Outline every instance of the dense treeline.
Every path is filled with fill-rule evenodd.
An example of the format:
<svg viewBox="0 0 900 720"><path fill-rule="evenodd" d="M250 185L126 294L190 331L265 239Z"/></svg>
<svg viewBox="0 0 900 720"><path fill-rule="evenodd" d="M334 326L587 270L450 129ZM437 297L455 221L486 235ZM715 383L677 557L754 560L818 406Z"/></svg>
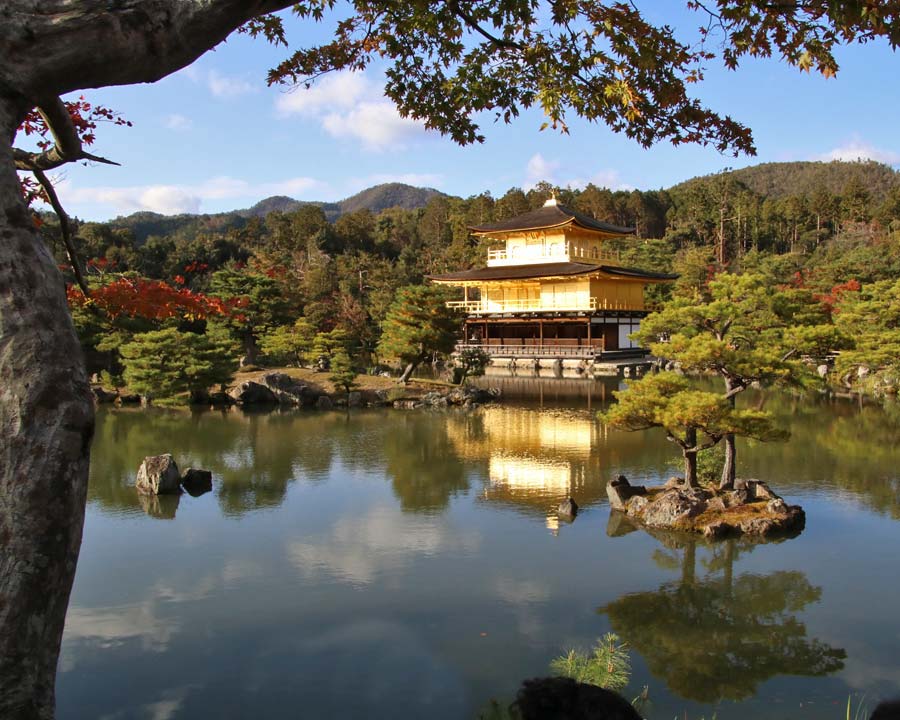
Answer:
<svg viewBox="0 0 900 720"><path fill-rule="evenodd" d="M465 199L434 194L420 209L391 208L375 213L365 208L343 214L331 223L322 207L310 204L260 217L206 216L162 225L166 232L139 237L147 217L137 216L132 223L80 223L77 233L91 284L97 288L134 286L138 279L158 281L170 290L168 296L158 288L141 309L141 290L128 290L131 305L122 313L82 299L75 312L92 372L107 372L112 383L122 383L122 348L140 335L166 327L230 340L248 362L284 361L285 353L268 358L264 349L278 347L279 338L300 336L287 357L308 358L316 335L334 333L360 367L373 364L381 328L399 288L422 284L428 274L483 265L486 247L468 233L469 226L502 220L541 206L552 191L561 202L600 220L636 228L635 237L613 243L623 264L681 274L674 288L655 286L649 300L661 306L670 293L703 286L719 271L763 273L774 284L801 283L825 298L838 286L851 282L867 285L900 277L900 184L897 172L873 162L777 164L699 178L664 191L615 191L590 185L578 191L542 183L527 192L515 187L498 199L485 192ZM53 221L47 220L43 231L64 262ZM222 305L197 308L198 298L217 300ZM767 183L778 191L767 195L756 190Z"/></svg>

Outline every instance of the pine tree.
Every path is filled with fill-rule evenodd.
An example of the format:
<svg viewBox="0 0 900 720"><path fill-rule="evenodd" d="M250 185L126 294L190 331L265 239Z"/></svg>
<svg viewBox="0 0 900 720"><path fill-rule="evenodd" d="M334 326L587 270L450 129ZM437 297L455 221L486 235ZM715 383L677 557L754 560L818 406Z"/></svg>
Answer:
<svg viewBox="0 0 900 720"><path fill-rule="evenodd" d="M348 343L349 339L348 334L341 328L335 328L328 332L317 333L307 354L307 359L310 365L322 370L326 370L330 368L336 354L341 351L349 355Z"/></svg>
<svg viewBox="0 0 900 720"><path fill-rule="evenodd" d="M263 355L263 360L280 365L288 365L293 364L299 366L308 356L312 350L315 332L311 324L304 318L300 318L292 325L283 325L275 328L261 336L259 341L260 349Z"/></svg>
<svg viewBox="0 0 900 720"><path fill-rule="evenodd" d="M284 288L271 276L251 269L230 267L214 272L210 282L210 290L212 294L224 300L239 303L238 310L229 316L227 323L235 337L241 341L247 362L251 364L255 363L258 350L259 336L268 329L292 320L289 304L285 299Z"/></svg>
<svg viewBox="0 0 900 720"><path fill-rule="evenodd" d="M331 359L331 372L329 379L338 387L344 390L347 395L358 385L355 381L357 374L353 368L351 358L345 349L339 347L333 355Z"/></svg>
<svg viewBox="0 0 900 720"><path fill-rule="evenodd" d="M446 307L447 293L441 288L433 286L409 286L400 289L382 325L382 336L377 352L386 359L397 360L406 365L399 382L406 383L417 366L434 354L450 354L462 329L459 315Z"/></svg>
<svg viewBox="0 0 900 720"><path fill-rule="evenodd" d="M724 392L721 396L733 409L736 396L755 383L769 384L806 383L812 380L811 368L800 360L802 354L821 355L841 344L840 335L829 321L824 309L809 290L801 287L777 288L762 275L738 275L723 273L709 282L705 290L676 297L662 310L647 317L633 338L657 356L677 362L685 372L718 375L724 382ZM720 489L732 488L736 475L735 433L725 433L726 458Z"/></svg>
<svg viewBox="0 0 900 720"><path fill-rule="evenodd" d="M227 383L237 366L233 345L224 330L216 329L212 336L180 331L172 327L135 335L132 341L121 348L124 368L124 379L129 389L143 396L149 401L176 402L179 397L189 392L195 400L212 386Z"/></svg>
<svg viewBox="0 0 900 720"><path fill-rule="evenodd" d="M763 441L768 440L785 439L788 435L774 426L767 412L756 410L736 410L723 396L713 393L691 389L688 380L674 373L667 372L648 376L630 384L627 390L614 392L618 402L599 417L612 427L629 431L644 430L659 427L664 429L668 438L680 447L684 460L685 486L698 487L697 466L698 453L714 446L727 435L748 437Z"/></svg>

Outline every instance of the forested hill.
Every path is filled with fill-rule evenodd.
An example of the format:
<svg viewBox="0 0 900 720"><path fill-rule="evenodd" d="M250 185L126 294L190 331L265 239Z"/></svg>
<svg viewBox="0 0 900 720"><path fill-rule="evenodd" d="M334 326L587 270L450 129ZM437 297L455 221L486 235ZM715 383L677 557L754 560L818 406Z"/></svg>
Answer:
<svg viewBox="0 0 900 720"><path fill-rule="evenodd" d="M331 221L325 206L279 198L267 200L246 216L239 213L174 218L144 213L111 223L76 223L76 237L88 280L97 290L91 308L112 300L128 310L110 312L108 317L86 309L73 310L91 373L107 373L111 386L121 386L122 357L118 350L140 336L155 343L149 330L167 329L169 341L194 353L199 332L212 344L225 332L232 343L258 342L267 363L289 363L321 341L344 347L365 365L380 341L382 329L399 288L422 285L429 275L482 266L492 242L472 236L469 227L504 220L541 207L552 193L567 206L605 222L635 228L635 235L605 241L625 266L679 275L676 283L653 285L645 293L649 307L660 307L671 293L695 295L720 270L761 273L772 288L794 288L820 299L827 314L844 293L874 287L872 297L895 303L900 293L900 188L893 169L873 163L779 163L698 178L667 190L613 190L592 185L575 189L540 183L530 189L512 188L498 198L480 189L475 179L466 199L387 184L334 205L343 214ZM48 214L40 230L62 266L68 261L57 220ZM886 341L872 351L896 359L895 346ZM866 303L857 309L857 317L878 316ZM183 321L171 323L173 307L185 307ZM219 321L219 307L242 308ZM396 205L419 203L429 197L424 206L405 209ZM882 311L886 329L892 315ZM140 321L131 312L148 313ZM206 312L208 323L196 320Z"/></svg>
<svg viewBox="0 0 900 720"><path fill-rule="evenodd" d="M279 254L285 262L296 262L289 255L309 253L312 247L333 259L348 253L371 253L395 263L400 257L410 280L418 281L424 275L483 264L485 250L467 233L470 226L507 219L540 207L552 192L565 204L598 220L635 229L637 240L656 239L666 258L634 257L640 267L663 271L674 255L695 248L713 248L716 261L727 267L752 251L778 254L844 248L851 237L866 242L900 231L900 174L889 166L866 161L771 163L693 179L664 190L612 190L591 185L579 189L554 187L543 182L527 190L512 188L498 199L474 185L468 198L447 196L434 190L399 184L381 184L337 203L302 203L287 197L271 197L248 209L212 215L164 216L152 213L138 213L106 223L78 223L84 254L154 277L168 277L196 261L211 268L245 260L253 253ZM51 217L46 217L48 235L56 225Z"/></svg>
<svg viewBox="0 0 900 720"><path fill-rule="evenodd" d="M422 188L400 183L384 183L369 188L338 202L301 202L285 196L273 196L260 201L248 209L236 211L236 214L246 217L264 217L271 212L294 212L304 205L309 204L321 207L327 219L332 222L342 215L366 209L376 214L387 209L397 207L408 210L424 207L431 198L443 194L433 188Z"/></svg>
<svg viewBox="0 0 900 720"><path fill-rule="evenodd" d="M811 195L822 188L834 195L840 195L849 184L860 184L874 202L882 202L892 188L900 186L900 173L887 165L873 161L844 162L840 161L823 162L807 161L764 163L731 171L731 177L759 195L775 200L793 196ZM704 176L691 179L673 186L669 191L679 191L715 176Z"/></svg>
<svg viewBox="0 0 900 720"><path fill-rule="evenodd" d="M143 243L149 236L167 236L181 234L193 237L199 232L223 232L243 225L248 218L263 218L273 212L292 213L307 205L320 207L329 221L333 222L343 215L362 210L368 210L375 214L394 207L410 210L425 207L431 198L444 195L433 188L422 188L400 183L386 183L371 187L338 202L299 201L285 196L274 196L261 200L250 208L214 214L186 214L167 216L152 212L140 212L116 218L108 223L112 228L130 230L137 243Z"/></svg>

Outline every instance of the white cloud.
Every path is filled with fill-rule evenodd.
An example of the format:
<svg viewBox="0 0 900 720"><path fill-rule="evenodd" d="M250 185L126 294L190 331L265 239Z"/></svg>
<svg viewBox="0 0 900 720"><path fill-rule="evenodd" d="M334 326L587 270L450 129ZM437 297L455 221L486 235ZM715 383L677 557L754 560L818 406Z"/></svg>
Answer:
<svg viewBox="0 0 900 720"><path fill-rule="evenodd" d="M281 95L276 101L276 109L283 115L300 115L313 117L333 112L337 109L350 110L362 99L373 94L371 85L362 73L354 72L341 72L326 76L316 84L308 88L300 85Z"/></svg>
<svg viewBox="0 0 900 720"><path fill-rule="evenodd" d="M103 608L70 608L66 617L65 636L68 643L80 640L88 640L100 648L116 647L133 638L140 639L143 651L162 652L166 650L173 636L180 632L180 624L176 618L164 618L159 616L156 597L145 602L126 606ZM69 658L70 668L74 663Z"/></svg>
<svg viewBox="0 0 900 720"><path fill-rule="evenodd" d="M835 148L819 157L818 159L829 161L837 160L842 161L871 160L892 165L900 163L900 153L881 148L877 148L856 137L843 145Z"/></svg>
<svg viewBox="0 0 900 720"><path fill-rule="evenodd" d="M184 115L178 114L169 114L164 121L164 126L168 129L179 131L189 130L192 126L192 120Z"/></svg>
<svg viewBox="0 0 900 720"><path fill-rule="evenodd" d="M252 202L271 195L288 195L293 197L313 192L325 192L328 186L324 183L309 177L290 178L276 182L253 184L246 181L226 176L219 176L195 185L159 185L120 187L74 187L68 182L61 183L57 189L64 203L91 203L112 206L117 212L124 213L139 211L151 211L166 215L201 212L205 202L231 199Z"/></svg>
<svg viewBox="0 0 900 720"><path fill-rule="evenodd" d="M154 186L141 191L137 197L139 205L144 208L165 214L194 213L199 211L201 203L200 198L179 187L171 186Z"/></svg>
<svg viewBox="0 0 900 720"><path fill-rule="evenodd" d="M624 183L617 170L609 169L599 170L587 176L574 177L564 180L560 179L558 173L561 167L561 163L545 159L542 154L536 153L529 160L526 166L526 172L524 185L526 190L533 188L538 182L545 181L555 185L574 189L583 188L589 184L616 190L634 190L634 186Z"/></svg>
<svg viewBox="0 0 900 720"><path fill-rule="evenodd" d="M495 593L509 605L522 605L532 603L543 603L548 601L552 595L550 585L535 579L517 579L509 577L499 577L494 582Z"/></svg>
<svg viewBox="0 0 900 720"><path fill-rule="evenodd" d="M338 520L327 537L312 537L288 542L286 548L287 557L293 566L306 577L324 572L354 585L372 584L381 573L398 570L417 557L449 553L473 553L481 543L478 534L461 535L457 530L438 520L407 516L394 507L376 507L360 518L345 517Z"/></svg>
<svg viewBox="0 0 900 720"><path fill-rule="evenodd" d="M556 174L560 166L559 162L546 160L541 153L535 153L529 160L526 167L526 174L525 189L531 189L539 182L544 181L552 183L556 183Z"/></svg>
<svg viewBox="0 0 900 720"><path fill-rule="evenodd" d="M258 86L251 83L245 79L238 77L224 75L214 70L208 72L206 79L207 86L212 94L216 97L226 99L232 99L258 90Z"/></svg>
<svg viewBox="0 0 900 720"><path fill-rule="evenodd" d="M563 185L573 189L586 187L589 183L598 187L618 191L624 190L627 191L634 190L635 186L623 182L617 170L608 169L610 170L601 170L587 177L576 177L568 179Z"/></svg>
<svg viewBox="0 0 900 720"><path fill-rule="evenodd" d="M309 88L298 87L276 99L276 109L281 116L285 117L294 115L314 119L330 135L338 139L351 139L359 141L367 150L380 151L402 147L409 141L425 134L424 125L419 121L401 116L392 102L384 98L383 89L358 72L343 72L330 75Z"/></svg>
<svg viewBox="0 0 900 720"><path fill-rule="evenodd" d="M410 118L402 118L393 104L387 101L362 102L354 109L344 114L331 113L322 118L322 126L331 136L338 139L349 138L360 140L367 149L380 151L404 145L409 140L422 133L423 129L420 123Z"/></svg>

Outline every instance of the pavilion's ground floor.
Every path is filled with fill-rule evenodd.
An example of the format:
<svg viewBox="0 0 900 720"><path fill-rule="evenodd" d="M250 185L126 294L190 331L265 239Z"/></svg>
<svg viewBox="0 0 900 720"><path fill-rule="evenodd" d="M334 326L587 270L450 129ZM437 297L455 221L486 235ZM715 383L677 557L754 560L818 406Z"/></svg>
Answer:
<svg viewBox="0 0 900 720"><path fill-rule="evenodd" d="M642 352L640 348L628 336L639 329L641 320L648 313L641 311L578 313L578 315L550 314L533 314L526 316L501 315L495 316L471 316L466 319L463 346L479 346L493 356L548 358L594 358L606 353Z"/></svg>

